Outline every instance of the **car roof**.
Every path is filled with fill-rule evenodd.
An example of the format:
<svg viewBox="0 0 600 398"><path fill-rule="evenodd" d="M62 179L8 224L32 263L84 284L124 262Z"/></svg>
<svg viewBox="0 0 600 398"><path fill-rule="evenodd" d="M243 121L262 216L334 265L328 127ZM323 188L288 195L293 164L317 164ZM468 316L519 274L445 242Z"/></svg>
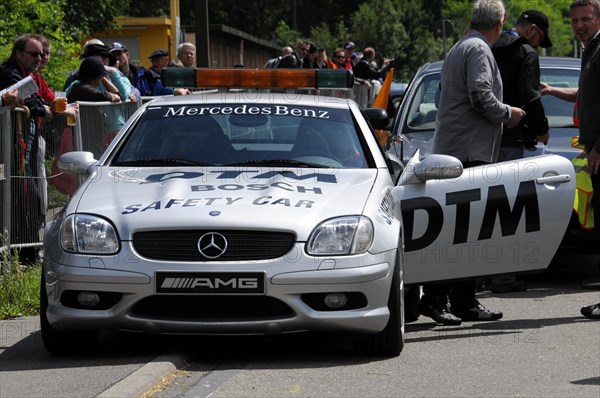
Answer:
<svg viewBox="0 0 600 398"><path fill-rule="evenodd" d="M581 58L566 57L562 57L545 56L539 57L540 63L540 67L553 68L565 68L580 69L581 63ZM433 62L422 65L417 74L420 75L439 72L442 70L443 60Z"/></svg>
<svg viewBox="0 0 600 398"><path fill-rule="evenodd" d="M567 68L580 69L581 65L581 58L565 57L555 57L545 56L540 58L540 67L550 67Z"/></svg>

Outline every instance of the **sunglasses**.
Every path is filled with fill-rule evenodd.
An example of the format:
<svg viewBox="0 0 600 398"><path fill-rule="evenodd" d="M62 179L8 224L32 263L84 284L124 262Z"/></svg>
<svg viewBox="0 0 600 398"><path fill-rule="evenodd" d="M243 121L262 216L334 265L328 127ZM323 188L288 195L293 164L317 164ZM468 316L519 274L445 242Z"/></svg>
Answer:
<svg viewBox="0 0 600 398"><path fill-rule="evenodd" d="M309 48L302 48L300 49L306 52L310 51L309 50Z"/></svg>
<svg viewBox="0 0 600 398"><path fill-rule="evenodd" d="M345 58L345 56L343 55L340 55L336 56L336 58Z"/></svg>
<svg viewBox="0 0 600 398"><path fill-rule="evenodd" d="M37 52L25 50L21 50L26 53L27 53L31 56L35 58L39 57L41 58L44 54L44 52Z"/></svg>

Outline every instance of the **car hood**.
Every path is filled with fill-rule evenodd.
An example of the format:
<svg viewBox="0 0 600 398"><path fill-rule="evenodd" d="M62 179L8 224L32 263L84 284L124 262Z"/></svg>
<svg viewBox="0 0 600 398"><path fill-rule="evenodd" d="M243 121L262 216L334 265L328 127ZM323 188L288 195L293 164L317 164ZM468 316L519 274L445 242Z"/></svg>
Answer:
<svg viewBox="0 0 600 398"><path fill-rule="evenodd" d="M123 240L130 240L133 233L142 230L207 228L227 228L295 231L299 240L305 240L316 225L326 219L344 215L354 215L362 213L378 173L377 169L356 170L330 169L260 169L221 168L191 168L166 171L162 168L125 169L101 168L89 179L78 193L77 208L70 211L100 215L112 221Z"/></svg>

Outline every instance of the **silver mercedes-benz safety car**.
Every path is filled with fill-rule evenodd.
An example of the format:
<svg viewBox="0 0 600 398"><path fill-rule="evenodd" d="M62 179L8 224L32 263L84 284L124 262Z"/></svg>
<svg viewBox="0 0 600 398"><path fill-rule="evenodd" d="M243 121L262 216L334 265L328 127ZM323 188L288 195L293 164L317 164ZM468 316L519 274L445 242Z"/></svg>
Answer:
<svg viewBox="0 0 600 398"><path fill-rule="evenodd" d="M100 330L116 330L179 334L276 334L307 331L343 332L352 335L360 351L383 356L398 355L404 346L403 285L478 276L546 269L558 246L570 217L575 187L573 165L563 157L551 155L463 170L458 159L442 155L414 156L407 165L384 152L374 131L388 123L383 109L360 110L354 101L338 96L335 87L350 86L347 71L210 69L200 70L178 68L177 73L193 73L193 78L163 76L168 85L246 88L235 92L214 92L156 99L146 104L130 119L98 161L88 152L71 152L60 157L61 171L86 177L67 205L46 227L41 292L41 324L44 346L54 354L92 346ZM292 93L291 88L304 88L305 94ZM284 87L277 93L263 90Z"/></svg>

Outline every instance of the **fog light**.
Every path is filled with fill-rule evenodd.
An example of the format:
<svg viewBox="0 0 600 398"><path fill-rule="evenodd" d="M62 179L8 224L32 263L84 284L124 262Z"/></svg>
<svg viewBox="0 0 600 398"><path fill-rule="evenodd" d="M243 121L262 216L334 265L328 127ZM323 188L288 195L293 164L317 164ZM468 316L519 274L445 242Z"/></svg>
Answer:
<svg viewBox="0 0 600 398"><path fill-rule="evenodd" d="M100 302L100 297L97 293L93 292L88 292L84 291L79 293L77 297L77 301L82 305L88 307L93 307L97 306Z"/></svg>
<svg viewBox="0 0 600 398"><path fill-rule="evenodd" d="M344 307L347 304L348 300L346 294L342 293L329 293L331 294L327 294L324 298L324 301L325 305L329 308L336 309Z"/></svg>

